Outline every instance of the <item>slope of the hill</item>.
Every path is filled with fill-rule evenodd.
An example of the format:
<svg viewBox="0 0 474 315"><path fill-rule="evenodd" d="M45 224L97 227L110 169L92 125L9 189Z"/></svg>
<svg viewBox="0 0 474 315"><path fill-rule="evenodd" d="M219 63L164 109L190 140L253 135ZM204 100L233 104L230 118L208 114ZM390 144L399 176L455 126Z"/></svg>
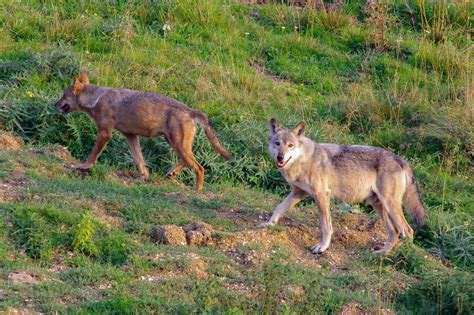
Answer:
<svg viewBox="0 0 474 315"><path fill-rule="evenodd" d="M6 131L0 142L2 158L2 258L0 308L17 305L40 310L133 310L158 308L166 298L172 311L209 310L261 311L286 310L308 311L310 306L322 312L349 309L372 310L377 307L417 312L469 312L473 297L462 284L474 269L473 105L472 4L468 2L398 0L394 1L269 1L175 0L155 1L5 1L0 1L0 132ZM309 199L280 228L255 232L250 228L267 216L289 188L266 153L268 121L273 116L289 127L304 119L308 127L307 134L319 142L353 143L380 146L401 156L412 164L429 215L425 227L416 233L415 244L447 266L437 274L415 249L401 251L377 268L379 261L368 252L382 233L367 216L371 210L361 205L360 214L347 214L348 205L334 203L341 233L330 256L312 257L305 249L318 235L315 207ZM93 84L152 91L173 97L208 114L224 146L236 157L230 162L220 159L201 130L194 144L196 156L206 169L204 195L162 181L162 176L177 158L162 139L142 139L141 145L156 184L140 184L133 179L135 168L124 139L117 133L106 148L91 176L83 180L63 167L72 159L84 160L95 141L95 125L82 113L61 116L52 105L80 69L88 71ZM157 246L150 233L160 226L172 223L181 226L200 221L210 224L219 236L237 239L226 248L214 238L203 248ZM12 273L24 270L39 282L33 286L13 285ZM170 276L157 288L156 281L142 282L140 277L160 275L160 271L178 273L179 282ZM210 275L205 282L181 278L195 265ZM177 181L191 186L194 175L186 169ZM267 253L251 264L247 263L256 247ZM250 242L255 237L279 243L274 251L267 244ZM357 241L356 250L344 245L344 239ZM275 263L301 257L298 265ZM27 151L6 150L21 147L26 142ZM67 147L67 151L59 150L52 144ZM344 219L351 223L344 233ZM361 259L350 256L360 250ZM163 250L156 260L151 256ZM57 273L45 274L52 267Z"/></svg>
<svg viewBox="0 0 474 315"><path fill-rule="evenodd" d="M316 212L312 204L291 211L276 228L256 229L257 224L268 218L280 197L241 186L209 185L202 194L155 177L148 184L134 180L130 174L101 167L84 179L67 167L75 161L63 147L23 148L21 142L4 133L0 157L0 194L2 201L0 212L1 237L0 258L0 308L7 311L141 313L158 312L184 313L195 312L263 313L282 312L310 313L333 312L347 314L368 312L390 314L395 311L446 312L457 310L461 313L467 312L473 300L472 275L443 264L413 244L403 243L391 256L378 256L371 249L382 242L385 236L383 225L376 216L334 207L333 212L335 231L332 247L324 255L311 255L309 249L320 237ZM159 234L164 228L172 244L161 244ZM183 230L181 244L177 227L188 230L186 239Z"/></svg>

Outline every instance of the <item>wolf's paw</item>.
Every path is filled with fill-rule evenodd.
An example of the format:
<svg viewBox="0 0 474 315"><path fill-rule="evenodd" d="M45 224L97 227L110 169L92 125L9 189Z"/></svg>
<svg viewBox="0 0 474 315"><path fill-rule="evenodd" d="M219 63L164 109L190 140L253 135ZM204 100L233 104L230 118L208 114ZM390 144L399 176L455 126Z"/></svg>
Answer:
<svg viewBox="0 0 474 315"><path fill-rule="evenodd" d="M373 248L373 252L376 254L386 254L390 252L391 248L391 246L389 245L380 246L382 245L378 245Z"/></svg>
<svg viewBox="0 0 474 315"><path fill-rule="evenodd" d="M144 173L140 174L140 180L145 181L143 182L147 182L149 180L149 176L148 172L146 173Z"/></svg>
<svg viewBox="0 0 474 315"><path fill-rule="evenodd" d="M166 178L171 179L173 179L178 175L174 172L169 172L165 174Z"/></svg>
<svg viewBox="0 0 474 315"><path fill-rule="evenodd" d="M389 249L381 248L383 249L379 249L375 250L374 248L374 252L375 254L379 254L383 255L389 253L390 250Z"/></svg>
<svg viewBox="0 0 474 315"><path fill-rule="evenodd" d="M403 239L413 239L414 236L414 232L412 228L408 226L407 228L406 226L404 230L403 228L401 235L399 236Z"/></svg>
<svg viewBox="0 0 474 315"><path fill-rule="evenodd" d="M92 164L88 163L82 163L84 164L80 164L72 165L71 168L79 171L86 171L90 170L93 166Z"/></svg>
<svg viewBox="0 0 474 315"><path fill-rule="evenodd" d="M272 226L273 226L276 224L272 222L264 222L266 223L262 223L257 226L257 228L266 228Z"/></svg>
<svg viewBox="0 0 474 315"><path fill-rule="evenodd" d="M329 246L329 244L326 245L321 243L319 243L311 247L310 251L314 254L319 254L324 252Z"/></svg>

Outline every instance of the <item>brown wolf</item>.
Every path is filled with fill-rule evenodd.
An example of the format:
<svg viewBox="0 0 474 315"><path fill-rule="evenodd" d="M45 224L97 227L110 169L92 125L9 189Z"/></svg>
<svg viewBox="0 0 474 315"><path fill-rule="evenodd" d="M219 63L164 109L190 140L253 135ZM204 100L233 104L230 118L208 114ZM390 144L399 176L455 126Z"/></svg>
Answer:
<svg viewBox="0 0 474 315"><path fill-rule="evenodd" d="M313 197L320 213L320 226L322 233L322 241L311 248L312 253L322 253L329 247L333 230L329 210L331 197L335 197L344 202L359 202L364 200L378 212L384 223L388 233L388 237L384 247L376 252L389 252L397 242L400 234L404 237L413 238L413 230L406 221L402 209L402 203L412 215L417 225L423 225L426 211L420 198L412 169L407 162L394 154L383 149L369 146L355 145L342 146L334 144L319 144L304 136L305 126L301 121L293 130L283 129L273 117L270 122L269 150L283 176L292 188L291 193L276 208L268 222L261 224L260 228L276 224L284 212L297 203L308 194Z"/></svg>
<svg viewBox="0 0 474 315"><path fill-rule="evenodd" d="M168 97L152 93L131 90L97 86L90 84L86 73L81 71L80 78L74 77L70 86L66 88L62 97L55 103L55 107L63 114L75 111L85 112L96 123L98 131L96 142L87 160L84 164L76 166L77 169L84 170L90 169L95 163L98 157L112 136L113 129L121 131L130 147L132 156L143 179L147 180L149 175L142 154L139 142L139 136L150 137L163 135L165 139L173 148L180 159L179 163L173 166L167 173L167 177L174 177L179 174L186 165L192 168L196 176L196 189L201 190L203 186L204 170L192 153L192 145L196 130L196 123L203 127L207 136L214 147L224 157L230 160L231 156L220 144L212 127L206 115L200 111L194 110L179 102Z"/></svg>

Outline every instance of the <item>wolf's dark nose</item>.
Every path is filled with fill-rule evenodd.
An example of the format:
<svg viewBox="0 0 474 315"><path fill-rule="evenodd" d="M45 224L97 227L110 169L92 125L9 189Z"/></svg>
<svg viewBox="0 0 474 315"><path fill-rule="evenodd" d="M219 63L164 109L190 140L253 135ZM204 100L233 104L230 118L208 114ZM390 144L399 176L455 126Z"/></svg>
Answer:
<svg viewBox="0 0 474 315"><path fill-rule="evenodd" d="M277 161L280 162L284 161L283 160L283 156L278 155L277 157Z"/></svg>

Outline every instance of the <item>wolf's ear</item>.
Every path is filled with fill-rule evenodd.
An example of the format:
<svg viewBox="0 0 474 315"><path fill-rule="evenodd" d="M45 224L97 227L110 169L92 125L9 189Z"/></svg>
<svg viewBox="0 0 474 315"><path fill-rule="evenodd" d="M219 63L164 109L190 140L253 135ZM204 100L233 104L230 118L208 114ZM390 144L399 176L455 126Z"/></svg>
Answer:
<svg viewBox="0 0 474 315"><path fill-rule="evenodd" d="M87 73L85 71L81 71L80 74L79 80L80 80L82 84L86 85L90 84L90 83Z"/></svg>
<svg viewBox="0 0 474 315"><path fill-rule="evenodd" d="M278 132L281 129L279 124L275 118L271 118L270 122L269 123L270 130L270 134L274 134Z"/></svg>
<svg viewBox="0 0 474 315"><path fill-rule="evenodd" d="M301 121L292 131L296 136L300 136L304 135L305 131L305 125L303 121Z"/></svg>
<svg viewBox="0 0 474 315"><path fill-rule="evenodd" d="M77 96L78 95L83 91L84 87L84 86L77 77L74 77L73 80L72 86L72 90L73 94Z"/></svg>

